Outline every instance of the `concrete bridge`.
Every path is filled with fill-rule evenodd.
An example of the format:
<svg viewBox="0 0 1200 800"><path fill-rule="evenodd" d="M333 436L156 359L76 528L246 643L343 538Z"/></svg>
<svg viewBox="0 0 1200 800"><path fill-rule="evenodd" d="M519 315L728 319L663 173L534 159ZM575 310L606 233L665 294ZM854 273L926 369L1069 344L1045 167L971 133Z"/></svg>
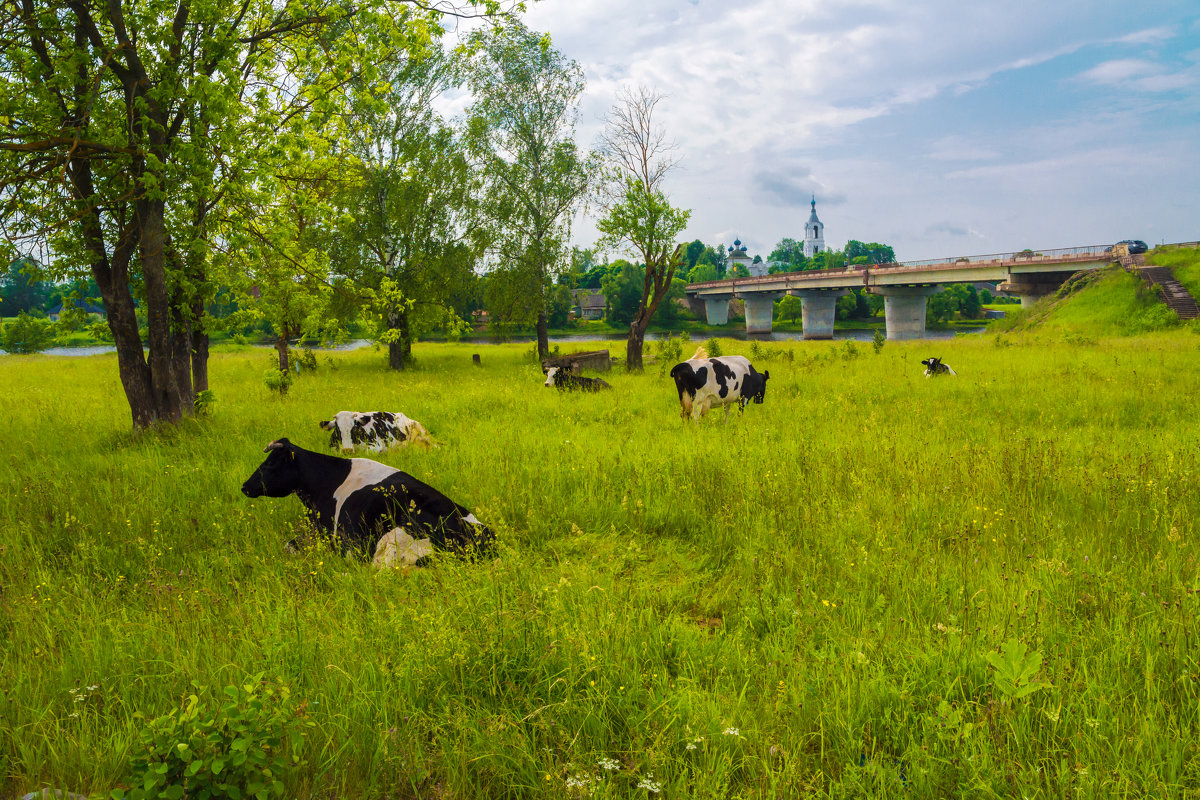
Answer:
<svg viewBox="0 0 1200 800"><path fill-rule="evenodd" d="M743 299L747 333L769 333L772 329L773 303L787 293L801 298L804 339L832 339L837 297L848 294L853 287L866 287L867 292L883 296L887 339L892 340L921 338L925 333L926 300L947 284L983 282L999 282L998 291L1020 296L1024 307L1055 291L1071 275L1081 270L1102 268L1114 262L1110 244L1039 251L1030 251L878 265L855 265L838 269L805 271L691 284L685 288L691 306L698 315L702 309L710 325L727 325L730 299Z"/></svg>

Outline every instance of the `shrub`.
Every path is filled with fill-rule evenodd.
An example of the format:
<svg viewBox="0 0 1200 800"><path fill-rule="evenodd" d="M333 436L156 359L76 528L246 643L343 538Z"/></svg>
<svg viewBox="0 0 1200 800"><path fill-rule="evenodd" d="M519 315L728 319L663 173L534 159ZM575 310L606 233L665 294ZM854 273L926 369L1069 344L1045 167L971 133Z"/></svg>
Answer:
<svg viewBox="0 0 1200 800"><path fill-rule="evenodd" d="M2 338L3 349L10 353L21 354L29 354L43 351L52 345L54 338L54 325L49 321L32 317L22 311L16 319L4 326Z"/></svg>
<svg viewBox="0 0 1200 800"><path fill-rule="evenodd" d="M142 730L132 764L131 789L112 791L113 800L179 800L184 797L204 800L282 797L284 792L283 778L300 764L299 754L307 722L302 710L296 708L286 686L275 687L263 681L260 673L241 686L228 686L223 690L228 702L212 711L198 693L189 696L180 708L150 721Z"/></svg>
<svg viewBox="0 0 1200 800"><path fill-rule="evenodd" d="M875 354L879 354L883 348L886 342L886 337L882 330L878 328L876 328L873 334L872 341L872 346L874 349Z"/></svg>
<svg viewBox="0 0 1200 800"><path fill-rule="evenodd" d="M264 383L268 388L281 394L285 394L293 382L293 377L290 372L279 370L277 366L271 366L266 371L264 375Z"/></svg>
<svg viewBox="0 0 1200 800"><path fill-rule="evenodd" d="M717 338L713 337L705 342L704 347L710 358L720 357L722 354L722 350Z"/></svg>
<svg viewBox="0 0 1200 800"><path fill-rule="evenodd" d="M767 359L768 357L767 351L762 347L758 341L752 340L750 343L750 358L754 361L762 361Z"/></svg>
<svg viewBox="0 0 1200 800"><path fill-rule="evenodd" d="M663 339L659 341L657 348L657 354L659 358L663 363L664 370L669 365L673 365L681 360L683 345L682 340L671 335L667 334Z"/></svg>
<svg viewBox="0 0 1200 800"><path fill-rule="evenodd" d="M88 332L91 337L99 341L112 341L112 334L108 324L104 320L99 320L92 323L88 326Z"/></svg>
<svg viewBox="0 0 1200 800"><path fill-rule="evenodd" d="M852 360L857 358L860 354L859 350L856 344L853 340L845 340L843 344L841 356L843 360Z"/></svg>

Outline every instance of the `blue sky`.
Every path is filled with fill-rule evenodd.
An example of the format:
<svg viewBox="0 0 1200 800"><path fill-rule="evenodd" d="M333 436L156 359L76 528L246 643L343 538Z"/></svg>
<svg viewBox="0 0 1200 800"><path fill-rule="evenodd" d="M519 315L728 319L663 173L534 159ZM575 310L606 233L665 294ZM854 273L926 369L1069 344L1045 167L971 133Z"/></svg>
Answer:
<svg viewBox="0 0 1200 800"><path fill-rule="evenodd" d="M693 211L686 237L716 244L738 237L765 257L781 237L801 238L813 192L829 245L840 248L848 238L892 244L901 260L1087 245L1137 237L1152 243L1200 240L1200 3L1142 2L871 0L832 3L803 0L541 0L524 17L529 27L550 33L556 46L583 67L588 80L577 131L581 146L592 146L620 87L643 84L665 94L658 119L678 145L680 165L667 186L674 203ZM588 247L596 237L593 222L585 216L575 225L575 243Z"/></svg>

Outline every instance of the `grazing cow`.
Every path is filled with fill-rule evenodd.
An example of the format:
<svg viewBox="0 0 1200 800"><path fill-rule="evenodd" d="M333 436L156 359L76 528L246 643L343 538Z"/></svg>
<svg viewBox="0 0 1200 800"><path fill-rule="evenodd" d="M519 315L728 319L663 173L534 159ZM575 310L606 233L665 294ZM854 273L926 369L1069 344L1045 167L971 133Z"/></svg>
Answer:
<svg viewBox="0 0 1200 800"><path fill-rule="evenodd" d="M544 385L548 387L555 387L561 390L577 390L594 392L612 387L607 382L601 379L577 375L561 367L550 367L546 369L547 380Z"/></svg>
<svg viewBox="0 0 1200 800"><path fill-rule="evenodd" d="M340 411L329 420L318 423L321 428L332 432L329 444L330 448L345 450L363 449L381 453L396 444L406 445L416 443L428 448L432 442L427 430L418 422L401 413Z"/></svg>
<svg viewBox="0 0 1200 800"><path fill-rule="evenodd" d="M747 402L762 403L765 398L765 389L769 372L758 373L744 356L722 356L713 358L689 360L675 365L670 372L677 388L681 405L681 415L685 420L690 416L694 419L701 417L714 405L725 405L725 419L728 419L729 403L738 402L740 412Z"/></svg>
<svg viewBox="0 0 1200 800"><path fill-rule="evenodd" d="M956 375L956 373L949 365L942 363L940 358L932 357L920 362L927 367L924 373L926 378L943 374Z"/></svg>
<svg viewBox="0 0 1200 800"><path fill-rule="evenodd" d="M435 550L489 552L495 535L468 510L414 477L392 467L364 458L347 459L318 453L295 446L285 438L270 443L264 450L268 456L240 489L248 497L283 497L295 493L307 509L309 518L318 530L333 537L344 551L350 548L363 555L378 551L382 532L388 530L396 549L409 554L414 560Z"/></svg>

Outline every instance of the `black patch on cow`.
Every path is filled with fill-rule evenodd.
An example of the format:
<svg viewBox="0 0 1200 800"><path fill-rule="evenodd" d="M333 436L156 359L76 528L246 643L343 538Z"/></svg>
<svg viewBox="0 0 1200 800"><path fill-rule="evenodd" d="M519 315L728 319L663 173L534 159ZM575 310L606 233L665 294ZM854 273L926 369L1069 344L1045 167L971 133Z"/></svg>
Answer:
<svg viewBox="0 0 1200 800"><path fill-rule="evenodd" d="M612 387L606 382L601 379L582 376L571 373L565 373L560 370L555 373L551 380L554 387L560 390L574 390L595 392Z"/></svg>
<svg viewBox="0 0 1200 800"><path fill-rule="evenodd" d="M375 485L364 487L350 494L343 503L337 527L337 542L343 551L352 549L365 557L371 555L380 536L395 526L403 527L415 538L428 537L436 548L470 554L491 552L495 535L485 526L472 524L465 519L471 512L409 474L398 471L388 475ZM295 493L305 506L315 528L327 535L334 534L335 493L351 474L352 460L308 451L291 444L286 438L274 443L266 459L241 487L247 497L282 497Z"/></svg>
<svg viewBox="0 0 1200 800"><path fill-rule="evenodd" d="M731 390L737 388L731 384L735 376L733 371L728 365L721 361L713 358L710 362L712 365L715 379L719 387L717 394L720 398L724 399L728 397Z"/></svg>
<svg viewBox="0 0 1200 800"><path fill-rule="evenodd" d="M685 393L694 398L696 393L705 383L707 379L707 366L702 366L697 369L687 362L681 362L673 367L669 373L675 382L680 401Z"/></svg>

